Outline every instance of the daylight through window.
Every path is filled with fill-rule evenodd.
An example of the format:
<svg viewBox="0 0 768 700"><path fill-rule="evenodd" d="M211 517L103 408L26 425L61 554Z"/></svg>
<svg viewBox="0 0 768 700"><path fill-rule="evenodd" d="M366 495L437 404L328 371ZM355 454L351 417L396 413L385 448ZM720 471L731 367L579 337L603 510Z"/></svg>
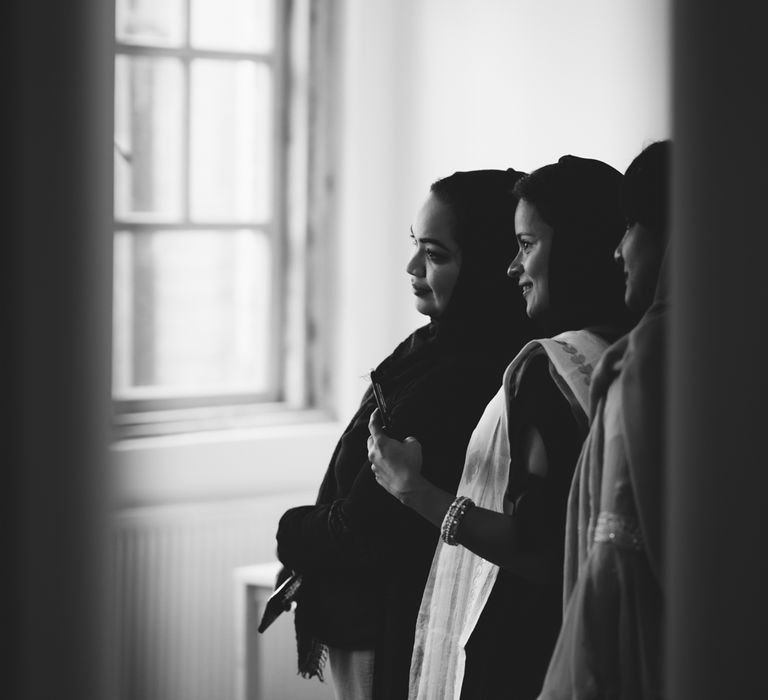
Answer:
<svg viewBox="0 0 768 700"><path fill-rule="evenodd" d="M273 0L116 0L114 175L114 317L113 386L119 420L125 423L154 416L179 418L178 410L189 415L242 415L244 406L285 400L287 254L285 207L287 182L286 115L290 111L286 63L288 25L284 3Z"/></svg>

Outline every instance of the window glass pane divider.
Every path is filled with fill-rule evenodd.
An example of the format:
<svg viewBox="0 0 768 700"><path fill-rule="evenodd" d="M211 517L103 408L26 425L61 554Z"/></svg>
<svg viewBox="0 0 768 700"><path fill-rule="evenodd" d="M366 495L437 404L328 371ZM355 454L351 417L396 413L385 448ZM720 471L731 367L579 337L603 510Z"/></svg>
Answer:
<svg viewBox="0 0 768 700"><path fill-rule="evenodd" d="M118 54L137 56L164 57L179 58L183 60L190 60L194 58L233 61L248 61L270 65L274 63L274 55L270 53L224 50L184 47L165 47L146 45L118 43L116 49Z"/></svg>
<svg viewBox="0 0 768 700"><path fill-rule="evenodd" d="M176 221L177 222L157 221L115 220L115 229L140 233L152 233L164 231L221 231L225 232L245 230L260 231L272 238L274 225L270 222L255 222L251 221L229 222L216 221L202 222Z"/></svg>
<svg viewBox="0 0 768 700"><path fill-rule="evenodd" d="M289 398L285 395L285 380L288 369L290 343L289 330L290 326L287 282L289 261L286 255L286 235L277 235L286 233L287 222L286 213L286 191L288 174L285 166L286 114L287 91L286 86L287 76L285 56L286 50L286 11L284 3L275 1L273 14L274 52L275 59L272 65L272 83L273 89L271 167L273 185L271 190L273 217L273 234L271 238L271 250L274 273L271 281L273 299L277 302L272 305L270 322L272 347L268 372L271 379L271 385L281 399ZM303 308L299 312L303 317Z"/></svg>
<svg viewBox="0 0 768 700"><path fill-rule="evenodd" d="M308 8L310 24L309 35L308 81L309 85L307 123L309 151L307 179L308 183L308 212L306 250L307 269L313 274L307 274L307 294L306 322L310 327L322 325L324 332L311 334L307 343L307 375L304 382L307 404L330 411L335 403L336 382L329 370L334 347L336 322L331 303L338 295L337 276L318 275L317 271L332 269L335 265L336 229L336 214L335 179L338 163L336 146L339 138L336 108L338 104L336 89L339 72L337 48L339 44L337 36L339 4L332 0L301 0Z"/></svg>
<svg viewBox="0 0 768 700"><path fill-rule="evenodd" d="M183 118L182 129L182 181L181 206L182 218L185 222L189 220L190 202L189 190L190 186L190 173L191 125L190 115L191 99L190 95L191 85L190 66L192 61L186 50L178 54L183 57L183 79L182 98L183 102L182 111ZM183 38L185 47L189 46L191 35L191 6L192 0L184 0L184 15Z"/></svg>
<svg viewBox="0 0 768 700"><path fill-rule="evenodd" d="M194 408L201 409L209 407L216 407L222 410L226 407L233 407L232 410L239 410L235 408L244 405L258 405L268 402L277 402L277 398L272 391L258 392L251 390L234 390L227 392L206 391L198 392L187 391L183 392L175 392L170 388L135 388L118 395L115 399L115 403L126 413L138 413L151 412L157 410L183 410L187 408Z"/></svg>
<svg viewBox="0 0 768 700"><path fill-rule="evenodd" d="M182 219L185 223L189 221L190 215L190 182L191 118L190 114L191 102L191 62L188 58L183 63L183 79L182 98L183 102L182 117L182 163L181 205Z"/></svg>

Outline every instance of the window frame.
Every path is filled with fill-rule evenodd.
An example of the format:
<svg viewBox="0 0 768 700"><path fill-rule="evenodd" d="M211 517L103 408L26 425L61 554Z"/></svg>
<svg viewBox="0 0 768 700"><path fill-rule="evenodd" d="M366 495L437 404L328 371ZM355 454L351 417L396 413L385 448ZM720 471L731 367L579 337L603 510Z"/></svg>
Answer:
<svg viewBox="0 0 768 700"><path fill-rule="evenodd" d="M261 230L270 237L273 264L271 353L274 363L270 370L277 377L273 391L262 393L230 392L166 395L161 398L113 397L113 431L116 439L292 423L330 420L334 388L328 372L333 328L329 305L333 285L319 284L314 271L326 269L330 260L334 181L333 92L336 63L333 43L337 4L330 0L275 0L275 42L273 55L190 48L189 0L185 0L185 46L178 48L152 47L115 40L115 55L183 56L184 73L184 144L182 213L186 221L164 222L114 216L113 235L125 230L136 236L147 230ZM194 57L236 59L244 56L271 64L274 82L272 171L277 182L272 187L272 218L267 225L248 222L189 222L190 66Z"/></svg>

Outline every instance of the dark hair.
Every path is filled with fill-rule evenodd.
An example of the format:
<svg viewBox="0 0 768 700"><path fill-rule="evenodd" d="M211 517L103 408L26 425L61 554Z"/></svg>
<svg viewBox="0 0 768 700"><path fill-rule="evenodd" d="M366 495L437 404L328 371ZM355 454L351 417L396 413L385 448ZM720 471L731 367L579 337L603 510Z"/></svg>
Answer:
<svg viewBox="0 0 768 700"><path fill-rule="evenodd" d="M459 277L447 308L439 321L442 326L455 326L462 334L472 327L497 325L501 334L509 332L519 335L522 327L528 332L531 327L525 315L523 301L516 285L507 275L508 266L515 255L517 247L514 228L514 218L518 199L514 192L515 183L525 174L511 168L507 170L489 170L459 171L436 181L430 187L431 194L450 209L455 219L454 235L462 253L462 262Z"/></svg>
<svg viewBox="0 0 768 700"><path fill-rule="evenodd" d="M671 153L671 140L664 140L652 143L642 150L633 160L626 171L622 188L622 209L627 223L639 222L666 238L669 224L669 172Z"/></svg>
<svg viewBox="0 0 768 700"><path fill-rule="evenodd" d="M514 221L515 211L518 199L514 192L515 183L525 174L510 168L506 171L494 170L459 171L432 183L430 191L437 199L451 208L457 224L454 234L460 247L471 251L475 247L496 244L511 250L515 250Z"/></svg>
<svg viewBox="0 0 768 700"><path fill-rule="evenodd" d="M554 163L540 167L519 181L515 187L515 193L536 208L537 213L554 231L549 263L549 279L550 309L541 321L550 333L589 327L610 326L620 330L632 323L633 318L624 305L624 281L622 272L614 262L613 252L623 236L625 220L621 206L621 188L623 177L620 172L602 161L566 155Z"/></svg>

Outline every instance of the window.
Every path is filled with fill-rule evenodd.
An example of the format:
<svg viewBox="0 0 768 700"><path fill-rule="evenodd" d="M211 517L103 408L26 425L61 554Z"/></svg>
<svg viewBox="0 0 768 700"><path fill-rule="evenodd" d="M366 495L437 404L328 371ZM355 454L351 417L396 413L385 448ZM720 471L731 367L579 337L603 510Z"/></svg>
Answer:
<svg viewBox="0 0 768 700"><path fill-rule="evenodd" d="M313 407L322 370L322 340L308 344L321 302L308 299L308 235L323 235L310 219L323 213L323 189L309 182L328 163L321 157L322 105L309 98L326 79L322 26L309 0L116 0L114 179L114 276L113 385L118 431L122 436L249 424Z"/></svg>

